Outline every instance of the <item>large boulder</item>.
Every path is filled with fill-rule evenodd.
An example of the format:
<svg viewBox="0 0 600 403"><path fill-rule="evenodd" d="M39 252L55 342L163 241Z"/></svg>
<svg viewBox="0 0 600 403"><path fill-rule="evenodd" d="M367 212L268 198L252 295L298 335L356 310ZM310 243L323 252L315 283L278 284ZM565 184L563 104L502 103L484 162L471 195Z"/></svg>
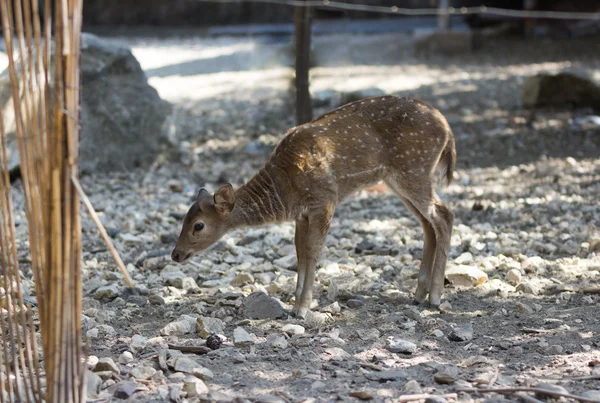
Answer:
<svg viewBox="0 0 600 403"><path fill-rule="evenodd" d="M82 98L81 102L80 169L84 172L124 170L149 166L161 155L169 155L175 148L169 138L168 125L172 109L170 104L160 98L156 90L148 84L146 76L139 63L128 48L108 42L90 34L82 34L81 60ZM18 163L15 135L14 115L7 70L0 77L0 91L2 102L5 130L9 134L8 139L10 169Z"/></svg>
<svg viewBox="0 0 600 403"><path fill-rule="evenodd" d="M600 86L589 75L579 71L573 70L569 70L554 74L541 73L527 78L524 83L522 95L522 102L524 107L529 108L548 106L562 106L569 105L579 107L591 107L597 111L600 111Z"/></svg>

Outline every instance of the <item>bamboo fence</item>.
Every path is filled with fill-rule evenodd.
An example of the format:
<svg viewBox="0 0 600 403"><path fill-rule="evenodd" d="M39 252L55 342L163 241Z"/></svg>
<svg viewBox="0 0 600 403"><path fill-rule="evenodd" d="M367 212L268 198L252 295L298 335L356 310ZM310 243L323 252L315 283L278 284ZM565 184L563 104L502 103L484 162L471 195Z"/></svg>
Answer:
<svg viewBox="0 0 600 403"><path fill-rule="evenodd" d="M35 285L36 307L25 303L17 252L18 245L15 236L10 179L6 148L8 136L3 125L2 108L0 113L0 298L2 313L0 320L2 343L0 350L0 402L85 402L85 358L81 333L82 301L81 278L81 230L79 193L76 187L79 137L80 76L79 72L82 0L45 0L41 11L38 0L0 0L3 34L9 61L8 67L22 182L29 237L30 265Z"/></svg>

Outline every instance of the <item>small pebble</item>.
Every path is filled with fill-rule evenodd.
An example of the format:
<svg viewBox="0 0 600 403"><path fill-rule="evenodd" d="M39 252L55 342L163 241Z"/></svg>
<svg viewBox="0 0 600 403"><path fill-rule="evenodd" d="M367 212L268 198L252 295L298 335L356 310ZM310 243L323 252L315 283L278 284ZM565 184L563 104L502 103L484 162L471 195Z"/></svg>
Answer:
<svg viewBox="0 0 600 403"><path fill-rule="evenodd" d="M305 333L305 329L303 326L292 324L286 324L288 325L284 325L281 329L281 331L289 335L290 336L300 335Z"/></svg>
<svg viewBox="0 0 600 403"><path fill-rule="evenodd" d="M562 354L563 351L563 347L559 345L551 345L548 350L550 354L557 355Z"/></svg>
<svg viewBox="0 0 600 403"><path fill-rule="evenodd" d="M470 341L473 337L473 332L474 332L472 324L464 324L466 325L457 326L449 333L448 338L449 340L459 342Z"/></svg>
<svg viewBox="0 0 600 403"><path fill-rule="evenodd" d="M127 351L125 351L119 356L119 360L118 360L120 364L125 364L123 365L130 363L134 360L134 358L131 352Z"/></svg>
<svg viewBox="0 0 600 403"><path fill-rule="evenodd" d="M346 304L349 308L354 309L362 307L364 305L364 301L363 301L359 299L348 299L350 300L346 301Z"/></svg>
<svg viewBox="0 0 600 403"><path fill-rule="evenodd" d="M414 354L417 350L417 346L415 343L392 336L387 339L387 349L391 352L395 353L408 354Z"/></svg>

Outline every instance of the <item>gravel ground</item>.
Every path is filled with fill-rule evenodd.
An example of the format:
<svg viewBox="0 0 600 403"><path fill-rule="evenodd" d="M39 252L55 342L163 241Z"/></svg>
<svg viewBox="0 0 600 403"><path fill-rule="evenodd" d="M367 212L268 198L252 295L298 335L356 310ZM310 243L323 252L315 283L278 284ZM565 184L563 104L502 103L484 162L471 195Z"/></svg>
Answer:
<svg viewBox="0 0 600 403"><path fill-rule="evenodd" d="M222 182L243 183L261 166L273 144L293 123L289 45L244 38L112 38L130 44L161 96L176 104L174 133L181 149L181 160L149 170L81 178L136 283L136 288L123 287L122 278L89 220L84 220L84 326L91 343L89 388L100 393L90 401L253 401L257 402L396 401L402 395L422 393L440 395L476 387L543 387L600 400L600 295L589 292L600 286L599 178L600 126L589 119L592 110L552 109L525 111L518 100L523 78L539 72L581 67L600 78L600 44L598 40L561 41L494 39L470 56L415 58L406 37L400 35L338 36L315 39L312 80L317 114L337 106L342 92L384 93L413 96L431 102L447 116L457 137L458 167L455 182L441 193L456 213L442 312L411 305L423 245L420 225L384 186L361 192L337 209L318 274L313 312L304 322L287 316L295 284L295 255L292 223L255 228L230 234L214 248L184 265L172 265L168 256L179 232L181 219L200 185L213 190ZM21 193L15 189L20 257L27 272L27 243ZM459 393L458 400L483 402L518 401L517 395ZM177 351L183 347L195 347L195 353Z"/></svg>

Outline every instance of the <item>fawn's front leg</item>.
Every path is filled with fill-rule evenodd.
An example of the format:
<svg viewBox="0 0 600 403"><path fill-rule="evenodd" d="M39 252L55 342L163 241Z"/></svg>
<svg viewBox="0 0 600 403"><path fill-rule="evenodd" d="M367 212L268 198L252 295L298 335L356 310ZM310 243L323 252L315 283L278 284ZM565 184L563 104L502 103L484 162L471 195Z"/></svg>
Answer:
<svg viewBox="0 0 600 403"><path fill-rule="evenodd" d="M301 292L300 297L296 297L295 305L293 311L299 318L304 318L311 307L313 287L316 272L316 268L325 239L329 229L334 210L334 203L329 203L321 209L311 212L307 216L307 226L304 239L304 252L297 252L298 256L304 256L304 279ZM300 282L300 261L299 263L298 279Z"/></svg>

